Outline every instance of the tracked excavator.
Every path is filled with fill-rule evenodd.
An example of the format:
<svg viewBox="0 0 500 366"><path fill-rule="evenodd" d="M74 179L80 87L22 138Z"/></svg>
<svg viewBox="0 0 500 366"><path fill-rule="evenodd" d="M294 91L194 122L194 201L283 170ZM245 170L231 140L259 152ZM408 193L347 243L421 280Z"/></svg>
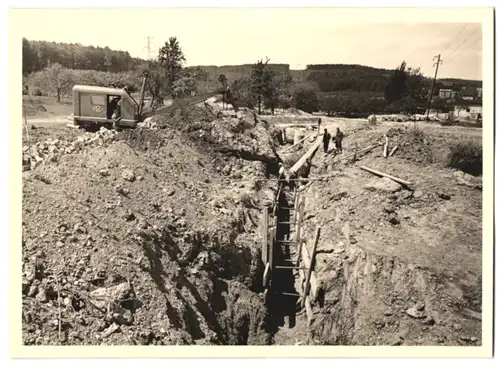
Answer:
<svg viewBox="0 0 500 366"><path fill-rule="evenodd" d="M139 102L135 100L126 88L120 89L119 88L81 85L75 85L72 90L73 108L73 112L68 118L68 127L77 128L83 127L84 128L104 126L110 128L135 128L141 122L146 122L154 116L171 112L177 109L202 102L217 95L222 95L225 101L233 106L235 113L239 110L233 94L228 85L227 80L224 76L219 77L219 81L222 85L222 89L208 93L194 96L189 98L176 100L171 105L154 108L147 110L144 109L145 89L149 74L145 73L143 77L141 89L139 97Z"/></svg>

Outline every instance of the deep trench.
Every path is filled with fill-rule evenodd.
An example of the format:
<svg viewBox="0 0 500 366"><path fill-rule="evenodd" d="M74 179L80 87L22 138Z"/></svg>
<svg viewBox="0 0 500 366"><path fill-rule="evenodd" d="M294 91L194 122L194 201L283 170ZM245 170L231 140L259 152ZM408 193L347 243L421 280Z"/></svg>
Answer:
<svg viewBox="0 0 500 366"><path fill-rule="evenodd" d="M267 303L269 317L266 325L267 331L272 338L276 334L280 327L286 326L290 328L295 327L296 319L298 294L295 287L295 279L294 270L288 269L275 268L272 273L271 282L271 288ZM278 225L276 229L276 242L273 248L273 258L275 266L281 266L294 267L296 264L296 259L291 248L292 245L280 245L278 241L287 240L292 240L292 225L288 224ZM277 198L277 204L276 217L278 222L290 222L294 220L293 207L293 203L286 187ZM288 325L286 320L288 317Z"/></svg>

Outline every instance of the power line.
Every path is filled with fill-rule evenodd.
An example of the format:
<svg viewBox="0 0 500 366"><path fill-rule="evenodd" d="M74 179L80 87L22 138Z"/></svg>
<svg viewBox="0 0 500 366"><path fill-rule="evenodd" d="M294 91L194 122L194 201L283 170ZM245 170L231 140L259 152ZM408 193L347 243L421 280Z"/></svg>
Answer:
<svg viewBox="0 0 500 366"><path fill-rule="evenodd" d="M443 53L447 51L451 45L458 37L466 27L469 24L465 24L461 29L459 32L448 45L443 51Z"/></svg>
<svg viewBox="0 0 500 366"><path fill-rule="evenodd" d="M482 36L481 36L476 39L476 40L469 44L469 46L467 47L461 52L453 57L449 60L448 59L447 64L451 63L451 62L466 51L473 45L477 43L478 41L482 39Z"/></svg>
<svg viewBox="0 0 500 366"><path fill-rule="evenodd" d="M482 25L478 25L470 34L469 32L469 36L468 36L461 42L459 46L454 49L445 59L447 61L448 58L461 47L462 43L463 44L472 36L476 29L477 29Z"/></svg>

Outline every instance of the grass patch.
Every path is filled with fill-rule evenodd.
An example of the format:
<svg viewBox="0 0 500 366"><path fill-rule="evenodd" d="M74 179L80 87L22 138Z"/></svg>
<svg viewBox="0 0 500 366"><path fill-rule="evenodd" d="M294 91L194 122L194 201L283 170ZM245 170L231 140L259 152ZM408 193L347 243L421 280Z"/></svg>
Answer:
<svg viewBox="0 0 500 366"><path fill-rule="evenodd" d="M449 153L447 157L447 166L457 169L469 174L476 176L482 175L482 144L475 140L471 139L464 139L452 143L449 148Z"/></svg>
<svg viewBox="0 0 500 366"><path fill-rule="evenodd" d="M482 128L482 124L481 122L477 122L457 121L442 121L438 123L442 126L456 126L474 128Z"/></svg>

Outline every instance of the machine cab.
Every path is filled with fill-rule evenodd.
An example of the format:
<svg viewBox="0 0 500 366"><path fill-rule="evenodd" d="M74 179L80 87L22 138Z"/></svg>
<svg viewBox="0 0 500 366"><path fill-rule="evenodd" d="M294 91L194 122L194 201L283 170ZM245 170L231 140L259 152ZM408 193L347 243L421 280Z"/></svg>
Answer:
<svg viewBox="0 0 500 366"><path fill-rule="evenodd" d="M94 124L113 124L112 115L118 104L120 112L120 119L116 124L125 127L135 127L139 118L139 107L137 103L125 90L121 89L91 86L81 85L75 85L72 90L73 94L73 117L75 125Z"/></svg>

